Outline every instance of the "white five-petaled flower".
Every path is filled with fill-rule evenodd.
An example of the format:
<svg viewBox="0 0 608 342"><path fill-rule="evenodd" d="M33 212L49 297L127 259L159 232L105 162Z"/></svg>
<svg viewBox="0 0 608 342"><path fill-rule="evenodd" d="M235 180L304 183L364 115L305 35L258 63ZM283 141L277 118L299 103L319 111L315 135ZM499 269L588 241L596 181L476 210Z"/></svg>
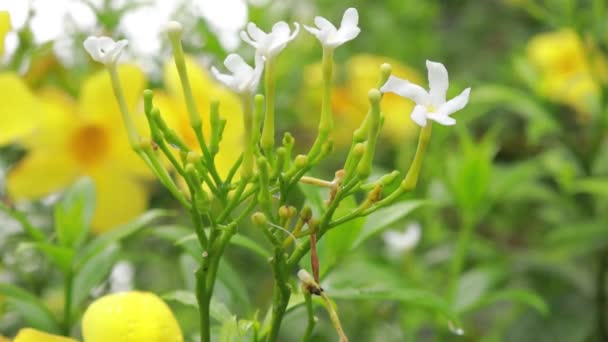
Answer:
<svg viewBox="0 0 608 342"><path fill-rule="evenodd" d="M252 22L248 23L246 30L242 30L240 33L241 39L256 49L256 54L264 57L267 59L271 58L279 54L284 49L286 45L296 37L299 32L300 27L298 23L294 23L295 28L292 34L288 23L281 21L273 25L271 32L267 33L263 31Z"/></svg>
<svg viewBox="0 0 608 342"><path fill-rule="evenodd" d="M112 39L108 37L98 37L90 36L83 43L85 49L94 60L103 64L108 65L114 64L116 63L121 52L128 44L128 40L121 40L116 42Z"/></svg>
<svg viewBox="0 0 608 342"><path fill-rule="evenodd" d="M339 29L336 28L331 22L324 18L319 16L315 17L314 20L316 27L312 27L304 25L305 29L318 38L318 39L325 48L335 48L357 37L361 30L358 26L358 11L354 8L348 8L344 14Z"/></svg>
<svg viewBox="0 0 608 342"><path fill-rule="evenodd" d="M446 95L449 83L447 70L443 64L426 60L426 64L428 72L429 90L428 92L420 86L391 75L381 89L382 92L391 92L406 98L413 100L416 104L411 114L412 120L422 127L425 127L428 119L435 121L443 125L454 125L457 121L449 115L465 107L468 101L470 92L470 88L466 88L462 93L446 102Z"/></svg>
<svg viewBox="0 0 608 342"><path fill-rule="evenodd" d="M224 64L231 74L225 74L221 73L214 67L211 68L213 75L221 82L233 91L239 94L253 94L257 88L264 66L264 61L262 55L256 55L254 68L247 64L240 55L233 53L226 57Z"/></svg>

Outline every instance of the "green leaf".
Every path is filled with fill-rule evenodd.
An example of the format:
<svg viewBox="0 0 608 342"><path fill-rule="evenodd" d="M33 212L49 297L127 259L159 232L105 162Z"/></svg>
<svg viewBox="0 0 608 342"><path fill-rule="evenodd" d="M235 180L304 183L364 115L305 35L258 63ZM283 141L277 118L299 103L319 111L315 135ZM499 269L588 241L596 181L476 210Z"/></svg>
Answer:
<svg viewBox="0 0 608 342"><path fill-rule="evenodd" d="M196 238L189 238L193 234L191 229L185 226L175 225L165 225L156 228L150 233L155 236L177 245L183 249L187 253L192 256L195 260L200 261L202 257L202 249Z"/></svg>
<svg viewBox="0 0 608 342"><path fill-rule="evenodd" d="M573 192L582 193L586 193L603 197L608 198L608 178L598 178L587 178L575 181L572 187Z"/></svg>
<svg viewBox="0 0 608 342"><path fill-rule="evenodd" d="M231 244L245 248L253 252L261 257L266 260L271 257L271 252L266 249L255 241L243 235L239 234L235 234L230 241Z"/></svg>
<svg viewBox="0 0 608 342"><path fill-rule="evenodd" d="M252 252L266 260L271 257L271 252L267 250L262 246L255 241L243 235L239 234L235 234L231 239L229 243L237 246L242 247ZM187 243L191 241L197 241L197 237L195 233L190 233L180 238L180 239L175 242L176 245L182 245Z"/></svg>
<svg viewBox="0 0 608 342"><path fill-rule="evenodd" d="M463 309L462 313L474 311L482 307L491 305L501 301L516 302L527 305L543 315L548 315L549 309L547 305L543 299L532 291L524 289L505 289L488 294L484 296L478 301L475 304Z"/></svg>
<svg viewBox="0 0 608 342"><path fill-rule="evenodd" d="M192 292L184 290L177 290L164 294L161 296L164 300L169 301L177 302L187 306L191 306L198 309L198 303L195 294Z"/></svg>
<svg viewBox="0 0 608 342"><path fill-rule="evenodd" d="M228 261L226 258L221 258L217 274L217 280L227 288L231 295L234 303L239 303L237 304L243 308L242 312L247 312L251 304L250 303L248 294L242 277L241 276Z"/></svg>
<svg viewBox="0 0 608 342"><path fill-rule="evenodd" d="M392 225L402 219L416 209L423 205L429 204L429 201L417 200L410 200L408 201L403 201L381 209L369 215L359 235L352 245L351 249L355 249L372 237L387 229Z"/></svg>
<svg viewBox="0 0 608 342"><path fill-rule="evenodd" d="M559 132L559 125L553 118L550 111L546 109L543 105L536 101L531 97L529 93L518 89L500 85L486 85L475 88L474 96L471 97L471 105L483 105L492 108L506 108L515 112L525 118L528 122L527 129L528 135L533 142L538 142L542 136L553 133Z"/></svg>
<svg viewBox="0 0 608 342"><path fill-rule="evenodd" d="M116 243L106 246L101 252L94 255L82 264L75 276L73 281L72 302L75 307L79 306L89 295L92 289L105 280L119 256L119 247Z"/></svg>
<svg viewBox="0 0 608 342"><path fill-rule="evenodd" d="M0 294L6 297L8 302L22 317L26 321L28 326L37 329L51 333L59 334L61 330L58 323L53 315L47 307L34 295L22 289L15 286L3 283L0 283Z"/></svg>
<svg viewBox="0 0 608 342"><path fill-rule="evenodd" d="M76 246L83 242L89 232L95 208L95 189L94 184L91 179L87 177L83 177L67 189L62 198L55 206L55 229L60 243L65 246L71 247Z"/></svg>
<svg viewBox="0 0 608 342"><path fill-rule="evenodd" d="M326 233L318 243L318 247L319 259L323 261L320 264L320 275L323 276L347 254L352 248L353 244L359 237L364 226L365 218L357 218L332 229ZM334 215L336 218L347 214L356 208L357 204L353 197L349 197L342 201L339 206Z"/></svg>
<svg viewBox="0 0 608 342"><path fill-rule="evenodd" d="M74 256L74 251L70 248L61 246L57 246L52 244L40 242L36 242L32 243L24 243L19 245L19 250L34 248L42 252L51 262L62 270L62 272L67 273L71 271L72 267L72 263Z"/></svg>
<svg viewBox="0 0 608 342"><path fill-rule="evenodd" d="M136 233L142 229L152 224L152 222L160 218L170 216L172 215L171 211L155 209L146 212L127 224L118 227L97 237L89 243L87 245L82 252L79 259L79 266L87 262L91 258L100 253L108 246L112 244L120 241Z"/></svg>
<svg viewBox="0 0 608 342"><path fill-rule="evenodd" d="M452 311L447 301L431 292L418 289L392 289L370 288L368 289L351 289L329 290L327 292L328 296L333 299L358 300L389 300L398 301L410 307L418 307L443 316L455 325L459 325L459 319L455 312Z"/></svg>

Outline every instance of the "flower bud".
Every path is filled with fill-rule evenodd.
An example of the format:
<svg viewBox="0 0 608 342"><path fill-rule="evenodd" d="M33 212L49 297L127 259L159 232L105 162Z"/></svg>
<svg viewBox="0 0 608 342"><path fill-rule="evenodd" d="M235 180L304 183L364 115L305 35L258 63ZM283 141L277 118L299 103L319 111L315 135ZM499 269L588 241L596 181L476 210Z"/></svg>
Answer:
<svg viewBox="0 0 608 342"><path fill-rule="evenodd" d="M299 154L301 155L297 155L294 161L294 164L296 168L303 168L307 166L308 162L308 157L305 155Z"/></svg>
<svg viewBox="0 0 608 342"><path fill-rule="evenodd" d="M264 225L267 223L267 219L265 215L261 212L257 212L253 214L251 218L253 223L257 225Z"/></svg>

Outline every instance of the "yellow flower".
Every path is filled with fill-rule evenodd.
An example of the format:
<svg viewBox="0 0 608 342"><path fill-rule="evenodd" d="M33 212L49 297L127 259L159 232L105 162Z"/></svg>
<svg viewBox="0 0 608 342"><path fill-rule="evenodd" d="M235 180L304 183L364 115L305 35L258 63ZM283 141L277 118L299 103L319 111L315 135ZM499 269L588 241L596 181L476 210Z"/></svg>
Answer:
<svg viewBox="0 0 608 342"><path fill-rule="evenodd" d="M379 68L384 63L390 63L393 68L393 74L401 78L407 79L417 84L422 80L417 72L409 67L389 58L365 54L360 54L349 59L344 66L338 68L336 74L337 83L332 92L332 108L336 124L332 136L335 142L339 145L344 146L350 143L353 131L358 127L368 111L369 105L367 94L370 89L377 87L380 72ZM394 144L398 144L416 135L417 127L408 116L414 106L411 101L389 93L384 95L382 102L382 111L384 115L384 125L381 133ZM320 107L322 83L321 68L320 64L314 64L305 70L306 77L302 108L304 108L305 119L304 124L316 128L316 120L310 120L310 114Z"/></svg>
<svg viewBox="0 0 608 342"><path fill-rule="evenodd" d="M6 72L0 74L0 94L3 94L0 103L0 135L0 146L13 142L32 132L37 125L40 119L41 105L36 97L18 75L13 73Z"/></svg>
<svg viewBox="0 0 608 342"><path fill-rule="evenodd" d="M243 126L242 113L238 97L223 87L213 79L207 71L199 66L192 58L186 57L186 64L195 102L203 122L203 132L208 144L210 140L210 121L209 110L211 101L218 100L220 105L220 115L227 120L222 140L219 146L219 152L215 159L216 165L221 176L225 176L238 158L242 149ZM154 100L155 104L160 110L161 114L168 124L172 128L183 138L185 143L192 149L201 152L194 132L191 127L188 114L175 64L171 62L165 65L164 76L166 91L155 92Z"/></svg>
<svg viewBox="0 0 608 342"><path fill-rule="evenodd" d="M99 233L131 220L146 209L148 193L142 181L151 175L145 165L130 148L126 134L112 90L109 77L103 70L94 74L83 83L80 98L76 101L57 89L42 89L38 95L43 111L37 131L23 142L29 153L8 173L8 192L14 199L30 199L40 197L62 189L81 176L86 175L92 178L96 187L96 209L93 221L93 231ZM124 65L119 68L119 74L124 86L128 107L134 112L145 83L144 74L134 66ZM13 98L14 90L7 89L5 99ZM136 117L141 121L142 115Z"/></svg>
<svg viewBox="0 0 608 342"><path fill-rule="evenodd" d="M169 307L156 295L152 293L134 291L108 295L97 300L88 307L82 319L82 330L84 342L108 342L112 341L131 342L179 342L183 341L181 330Z"/></svg>
<svg viewBox="0 0 608 342"><path fill-rule="evenodd" d="M24 328L19 331L13 342L77 342L77 340L67 337L49 334L30 328ZM0 341L2 341L1 337Z"/></svg>
<svg viewBox="0 0 608 342"><path fill-rule="evenodd" d="M4 41L7 33L11 30L10 17L8 12L6 11L0 11L0 59L3 55L4 51Z"/></svg>
<svg viewBox="0 0 608 342"><path fill-rule="evenodd" d="M539 93L559 103L566 104L583 113L589 113L594 110L598 99L599 89L593 78L592 71L589 65L588 52L576 32L567 28L557 31L540 34L532 38L527 45L527 58L537 71L539 76Z"/></svg>

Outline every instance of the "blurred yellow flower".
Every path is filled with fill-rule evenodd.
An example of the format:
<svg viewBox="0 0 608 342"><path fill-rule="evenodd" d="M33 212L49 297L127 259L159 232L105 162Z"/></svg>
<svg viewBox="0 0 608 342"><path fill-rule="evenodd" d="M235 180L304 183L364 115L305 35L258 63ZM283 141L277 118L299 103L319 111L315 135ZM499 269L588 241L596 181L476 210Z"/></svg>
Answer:
<svg viewBox="0 0 608 342"><path fill-rule="evenodd" d="M103 69L84 81L79 99L76 101L64 93L56 89L42 89L36 97L44 111L39 121L39 126L34 134L24 139L24 146L29 150L27 155L9 172L7 185L9 193L14 199L30 199L40 197L62 189L82 175L88 175L93 179L96 187L96 209L93 221L93 231L99 233L131 220L146 209L148 192L142 181L152 175L131 149L126 134L112 90L109 77ZM145 76L136 66L124 65L119 68L119 74L123 84L129 109L134 113L145 83ZM14 89L5 88L6 99L13 99L18 95ZM35 109L23 107L22 111L29 112ZM17 120L17 116L11 115L8 121ZM136 118L143 121L143 114Z"/></svg>
<svg viewBox="0 0 608 342"><path fill-rule="evenodd" d="M157 295L150 293L133 291L108 295L96 300L87 309L82 320L82 330L84 342L108 342L112 341L131 342L183 342L183 336L177 321L170 309Z"/></svg>
<svg viewBox="0 0 608 342"><path fill-rule="evenodd" d="M6 72L0 74L0 94L2 94L2 101L0 101L0 133L0 146L17 140L32 132L34 128L38 125L40 119L41 103L17 74Z"/></svg>
<svg viewBox="0 0 608 342"><path fill-rule="evenodd" d="M77 342L77 340L67 337L49 334L30 328L22 328L18 333L13 342ZM2 341L1 337L0 341Z"/></svg>
<svg viewBox="0 0 608 342"><path fill-rule="evenodd" d="M333 88L332 99L332 108L336 124L332 133L334 141L341 146L349 145L353 131L358 127L368 111L369 105L367 94L370 89L377 87L380 71L380 67L384 62L392 65L394 75L417 83L421 83L421 78L417 71L390 58L365 54L359 54L349 59L344 66L338 68L336 73L337 85ZM409 117L414 105L413 102L389 93L384 95L382 102L382 111L384 115L384 124L381 135L385 136L394 144L398 144L416 135L417 127ZM319 63L307 67L304 73L306 75L304 91L300 108L304 109L301 113L306 115L304 123L312 128L316 126L316 121L310 119L310 113L320 108L322 84L321 65Z"/></svg>
<svg viewBox="0 0 608 342"><path fill-rule="evenodd" d="M209 72L196 63L191 57L186 57L186 64L195 102L203 121L203 132L208 143L210 139L210 123L209 108L212 100L218 100L220 104L220 115L227 120L219 150L215 160L218 171L224 177L239 157L242 149L243 124L239 98L226 89L211 77ZM192 130L178 74L174 64L172 60L164 67L164 79L167 90L155 92L154 103L160 109L161 114L168 124L172 128L183 138L185 143L192 149L200 152L200 148L193 130Z"/></svg>
<svg viewBox="0 0 608 342"><path fill-rule="evenodd" d="M10 18L9 13L6 11L0 11L0 58L3 56L4 52L4 43L6 35L11 29Z"/></svg>
<svg viewBox="0 0 608 342"><path fill-rule="evenodd" d="M590 113L596 108L599 91L599 85L595 82L589 62L589 54L577 33L573 29L566 28L558 31L543 33L532 38L527 44L527 58L537 71L539 78L538 90L540 94L560 103L568 105L583 113Z"/></svg>

